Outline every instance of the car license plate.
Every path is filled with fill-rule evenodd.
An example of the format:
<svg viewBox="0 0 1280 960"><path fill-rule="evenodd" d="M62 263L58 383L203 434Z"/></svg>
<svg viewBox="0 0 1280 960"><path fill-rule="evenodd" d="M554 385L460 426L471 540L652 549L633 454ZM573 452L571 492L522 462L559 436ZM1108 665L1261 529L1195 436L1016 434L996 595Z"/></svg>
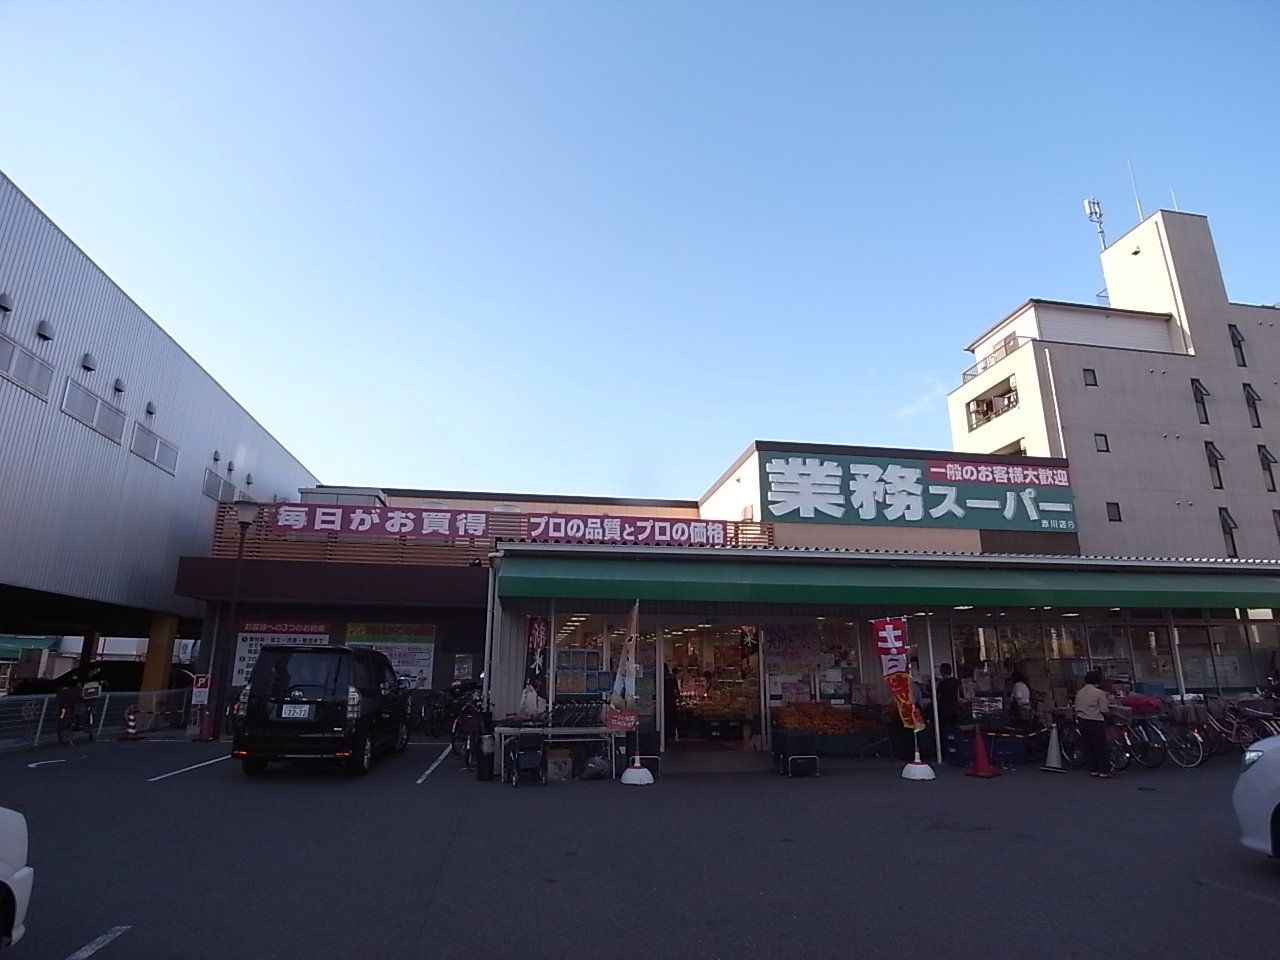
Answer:
<svg viewBox="0 0 1280 960"><path fill-rule="evenodd" d="M283 718L294 718L305 719L310 716L310 705L306 704L285 704L281 706L280 716Z"/></svg>

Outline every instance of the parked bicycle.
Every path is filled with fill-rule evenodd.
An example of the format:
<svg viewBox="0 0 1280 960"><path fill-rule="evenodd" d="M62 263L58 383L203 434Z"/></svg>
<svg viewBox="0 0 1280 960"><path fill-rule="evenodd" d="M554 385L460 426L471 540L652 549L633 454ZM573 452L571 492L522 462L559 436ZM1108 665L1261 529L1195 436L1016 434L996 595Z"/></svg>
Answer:
<svg viewBox="0 0 1280 960"><path fill-rule="evenodd" d="M424 692L418 702L417 721L424 734L431 738L440 737L451 725L450 708L450 699L446 691L430 690Z"/></svg>
<svg viewBox="0 0 1280 960"><path fill-rule="evenodd" d="M1279 732L1274 715L1248 706L1244 703L1231 703L1218 696L1206 694L1196 730L1204 740L1210 755L1223 754Z"/></svg>
<svg viewBox="0 0 1280 960"><path fill-rule="evenodd" d="M452 724L450 745L453 755L462 758L468 769L479 753L479 738L487 732L488 714L478 689L474 695L467 698L462 702Z"/></svg>

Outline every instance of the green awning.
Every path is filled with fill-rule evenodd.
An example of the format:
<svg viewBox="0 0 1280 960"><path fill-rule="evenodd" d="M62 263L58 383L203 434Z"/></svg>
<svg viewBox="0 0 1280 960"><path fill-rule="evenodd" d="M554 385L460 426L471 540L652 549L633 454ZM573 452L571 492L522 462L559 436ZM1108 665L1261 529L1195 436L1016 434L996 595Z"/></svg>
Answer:
<svg viewBox="0 0 1280 960"><path fill-rule="evenodd" d="M32 649L50 648L58 644L58 638L46 636L34 637L7 635L0 635L0 660L17 659L23 650Z"/></svg>
<svg viewBox="0 0 1280 960"><path fill-rule="evenodd" d="M880 566L810 562L753 562L627 558L578 559L559 557L508 556L501 562L497 589L500 597L803 604L1032 605L1099 607L1280 607L1280 576L1226 572L1159 572L1020 568L978 569L971 566Z"/></svg>

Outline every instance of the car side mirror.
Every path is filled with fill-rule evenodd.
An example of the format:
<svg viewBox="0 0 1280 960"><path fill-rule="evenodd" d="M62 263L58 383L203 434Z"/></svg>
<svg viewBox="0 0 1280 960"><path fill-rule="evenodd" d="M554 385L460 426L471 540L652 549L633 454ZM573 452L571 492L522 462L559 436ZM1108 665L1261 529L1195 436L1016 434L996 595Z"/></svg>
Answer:
<svg viewBox="0 0 1280 960"><path fill-rule="evenodd" d="M397 679L398 689L402 692L406 692L413 689L414 683L410 678L401 677Z"/></svg>

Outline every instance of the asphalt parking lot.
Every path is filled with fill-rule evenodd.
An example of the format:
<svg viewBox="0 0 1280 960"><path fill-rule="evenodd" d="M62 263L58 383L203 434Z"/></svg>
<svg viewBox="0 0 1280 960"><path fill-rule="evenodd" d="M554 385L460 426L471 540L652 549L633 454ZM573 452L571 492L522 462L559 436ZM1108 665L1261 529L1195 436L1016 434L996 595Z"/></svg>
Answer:
<svg viewBox="0 0 1280 960"><path fill-rule="evenodd" d="M44 749L0 756L0 803L27 814L37 878L26 939L11 952L16 959L65 960L98 941L94 958L389 958L712 958L854 957L1027 959L1180 957L1195 954L1274 956L1280 939L1280 865L1238 847L1229 802L1235 763L1221 760L1199 770L1136 771L1110 782L1023 769L986 782L944 768L932 784L902 781L896 763L873 761L794 780L758 773L668 775L649 788L580 781L519 788L475 781L451 756L423 776L441 755L442 745L421 743L379 761L364 780L315 769L282 770L247 780L222 745L146 741Z"/></svg>

